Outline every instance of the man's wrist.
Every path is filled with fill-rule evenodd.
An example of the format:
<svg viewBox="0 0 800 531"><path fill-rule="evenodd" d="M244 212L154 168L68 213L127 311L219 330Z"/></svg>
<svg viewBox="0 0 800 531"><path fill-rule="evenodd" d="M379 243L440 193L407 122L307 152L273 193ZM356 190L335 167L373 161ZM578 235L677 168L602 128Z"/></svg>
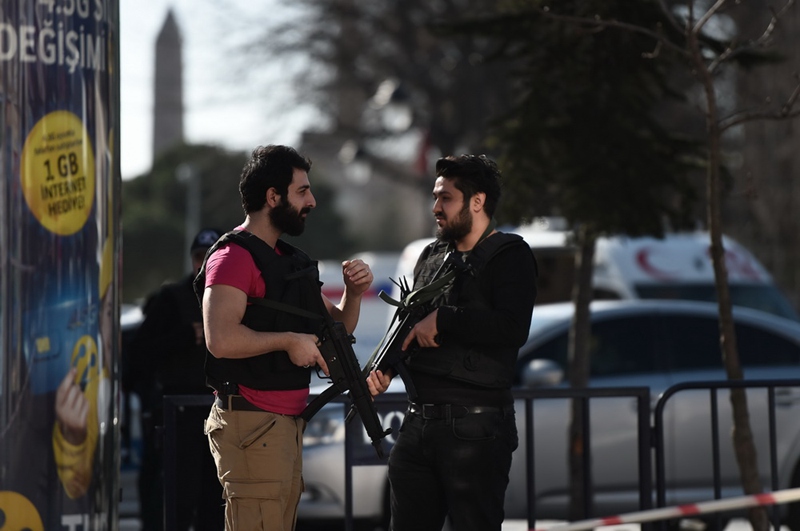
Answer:
<svg viewBox="0 0 800 531"><path fill-rule="evenodd" d="M360 302L363 296L364 291L356 291L357 288L353 288L345 287L344 295L348 301Z"/></svg>

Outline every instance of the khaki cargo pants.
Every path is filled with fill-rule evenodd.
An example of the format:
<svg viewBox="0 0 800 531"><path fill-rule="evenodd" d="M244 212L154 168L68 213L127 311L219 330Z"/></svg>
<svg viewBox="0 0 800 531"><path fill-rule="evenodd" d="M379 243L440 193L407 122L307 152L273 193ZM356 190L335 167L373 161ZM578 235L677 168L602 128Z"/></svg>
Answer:
<svg viewBox="0 0 800 531"><path fill-rule="evenodd" d="M216 464L218 476L223 487L223 497L226 501L225 518L226 531L293 531L297 516L297 507L303 489L302 470L302 435L305 424L303 420L290 416L266 412L225 410L213 404L205 426L211 451Z"/></svg>

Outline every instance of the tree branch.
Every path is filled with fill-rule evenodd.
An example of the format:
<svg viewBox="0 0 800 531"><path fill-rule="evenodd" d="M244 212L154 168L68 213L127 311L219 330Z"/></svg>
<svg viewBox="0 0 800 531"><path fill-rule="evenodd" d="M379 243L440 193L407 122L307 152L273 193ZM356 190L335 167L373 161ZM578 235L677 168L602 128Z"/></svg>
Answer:
<svg viewBox="0 0 800 531"><path fill-rule="evenodd" d="M735 47L729 47L709 65L709 69L713 71L722 63L734 58L739 55L747 51L751 51L757 49L767 46L777 26L778 21L783 17L794 4L796 0L787 0L783 7L777 12L771 8L773 15L770 21L761 36L760 36L749 44Z"/></svg>
<svg viewBox="0 0 800 531"><path fill-rule="evenodd" d="M699 34L702 30L706 23L723 7L727 0L719 0L710 8L706 12L697 22L694 26L692 30L695 34Z"/></svg>
<svg viewBox="0 0 800 531"><path fill-rule="evenodd" d="M800 116L800 108L795 108L797 102L800 97L800 81L795 87L791 95L784 103L781 107L780 111L774 112L760 111L736 113L720 120L720 130L723 131L744 123L759 120L780 120ZM800 79L799 75L795 74L795 79Z"/></svg>
<svg viewBox="0 0 800 531"><path fill-rule="evenodd" d="M619 20L605 20L597 16L593 18L571 16L554 13L547 7L542 8L535 8L534 10L542 15L555 20L577 24L588 24L603 28L625 29L631 32L648 36L677 53L684 56L688 56L687 51L682 47L674 43L660 33L637 25L618 21Z"/></svg>

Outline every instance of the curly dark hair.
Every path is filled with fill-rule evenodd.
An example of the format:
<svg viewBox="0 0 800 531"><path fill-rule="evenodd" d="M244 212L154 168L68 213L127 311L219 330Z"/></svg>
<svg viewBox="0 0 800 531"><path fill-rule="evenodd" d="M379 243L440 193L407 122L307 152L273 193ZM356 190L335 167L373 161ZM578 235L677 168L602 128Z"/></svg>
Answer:
<svg viewBox="0 0 800 531"><path fill-rule="evenodd" d="M280 145L258 146L254 149L249 160L244 166L240 177L239 188L243 210L247 214L260 211L266 203L266 193L269 188L275 188L279 195L286 197L289 185L292 181L294 169L299 169L308 172L311 168L311 161L297 152L294 148Z"/></svg>
<svg viewBox="0 0 800 531"><path fill-rule="evenodd" d="M496 163L484 155L473 155L466 154L458 156L447 156L439 159L436 164L436 176L455 180L455 187L463 193L465 203L474 195L481 192L486 194L484 209L489 217L493 216L500 198L502 185L501 180L501 173Z"/></svg>

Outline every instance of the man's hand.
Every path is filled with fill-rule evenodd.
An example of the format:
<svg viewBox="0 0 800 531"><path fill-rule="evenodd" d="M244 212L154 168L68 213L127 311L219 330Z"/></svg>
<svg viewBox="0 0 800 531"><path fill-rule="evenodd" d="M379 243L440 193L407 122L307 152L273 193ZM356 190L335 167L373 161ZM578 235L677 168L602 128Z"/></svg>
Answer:
<svg viewBox="0 0 800 531"><path fill-rule="evenodd" d="M370 393L373 397L386 391L388 388L391 381L392 377L388 372L386 374L379 370L371 371L367 378L367 382Z"/></svg>
<svg viewBox="0 0 800 531"><path fill-rule="evenodd" d="M78 445L86 439L88 427L87 421L89 408L89 402L80 388L74 381L77 371L73 366L62 381L57 390L55 408L57 422L64 437L71 444Z"/></svg>
<svg viewBox="0 0 800 531"><path fill-rule="evenodd" d="M368 290L374 278L372 273L368 265L359 259L342 262L342 270L345 287L348 293L359 296Z"/></svg>
<svg viewBox="0 0 800 531"><path fill-rule="evenodd" d="M438 308L415 325L411 330L405 339L402 345L401 350L405 351L412 341L416 340L420 347L439 347L437 339L438 331L436 321L438 313Z"/></svg>
<svg viewBox="0 0 800 531"><path fill-rule="evenodd" d="M298 366L306 368L318 365L326 375L330 375L326 362L319 350L320 343L318 337L313 334L308 334L287 332L290 337L290 342L289 346L286 350L292 363Z"/></svg>

